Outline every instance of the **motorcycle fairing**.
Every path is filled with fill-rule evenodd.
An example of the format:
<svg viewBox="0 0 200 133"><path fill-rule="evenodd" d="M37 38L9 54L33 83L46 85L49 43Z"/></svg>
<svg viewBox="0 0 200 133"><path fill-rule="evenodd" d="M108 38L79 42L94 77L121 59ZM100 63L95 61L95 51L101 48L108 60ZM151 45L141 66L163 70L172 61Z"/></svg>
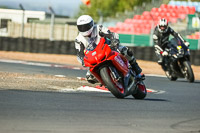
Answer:
<svg viewBox="0 0 200 133"><path fill-rule="evenodd" d="M107 58L111 51L111 50L107 44L105 43L105 39L101 39L99 43L93 51L86 50L85 53L84 62L86 67L95 67L95 66L103 61L104 61L105 58Z"/></svg>
<svg viewBox="0 0 200 133"><path fill-rule="evenodd" d="M96 76L98 80L101 79L98 74L96 70L95 72L96 67L98 67L102 64L105 65L105 62L109 61L109 62L111 61L112 63L117 69L118 70L123 73L124 76L126 76L128 72L128 62L125 58L124 56L119 53L115 51L114 50L113 52L106 42L104 38L102 39L101 39L99 43L93 51L86 50L85 53L84 62L86 67L90 67L90 70L92 74Z"/></svg>

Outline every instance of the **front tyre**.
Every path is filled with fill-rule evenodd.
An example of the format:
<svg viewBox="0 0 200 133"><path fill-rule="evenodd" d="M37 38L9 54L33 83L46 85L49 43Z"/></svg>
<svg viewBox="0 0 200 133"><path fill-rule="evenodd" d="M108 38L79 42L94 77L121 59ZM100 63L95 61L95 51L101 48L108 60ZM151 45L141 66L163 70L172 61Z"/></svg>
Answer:
<svg viewBox="0 0 200 133"><path fill-rule="evenodd" d="M193 70L192 69L189 61L184 61L183 64L183 73L186 79L190 82L194 82L194 77Z"/></svg>
<svg viewBox="0 0 200 133"><path fill-rule="evenodd" d="M100 74L103 81L106 86L111 93L117 98L124 98L125 96L125 91L122 83L118 81L115 81L115 80L112 74L110 69L108 67L104 67L100 69Z"/></svg>

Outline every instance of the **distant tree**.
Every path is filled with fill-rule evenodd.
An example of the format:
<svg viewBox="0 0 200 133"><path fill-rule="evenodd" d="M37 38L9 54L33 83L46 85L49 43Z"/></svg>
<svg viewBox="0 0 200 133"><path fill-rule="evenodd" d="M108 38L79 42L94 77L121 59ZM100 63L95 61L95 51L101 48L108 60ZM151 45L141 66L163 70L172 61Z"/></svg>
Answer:
<svg viewBox="0 0 200 133"><path fill-rule="evenodd" d="M7 9L11 9L9 7L5 6L0 6L0 8Z"/></svg>
<svg viewBox="0 0 200 133"><path fill-rule="evenodd" d="M190 0L190 1L195 2L199 2L199 0ZM189 0L174 0L177 1L187 1Z"/></svg>
<svg viewBox="0 0 200 133"><path fill-rule="evenodd" d="M90 0L90 5L88 6L84 4L82 4L80 5L80 9L78 15L79 16L83 14L87 14L91 16L96 20L98 20L100 14L101 14L105 17L113 17L118 12L124 12L125 10L129 11L134 9L132 8L137 5L141 5L144 2L151 2L151 0Z"/></svg>

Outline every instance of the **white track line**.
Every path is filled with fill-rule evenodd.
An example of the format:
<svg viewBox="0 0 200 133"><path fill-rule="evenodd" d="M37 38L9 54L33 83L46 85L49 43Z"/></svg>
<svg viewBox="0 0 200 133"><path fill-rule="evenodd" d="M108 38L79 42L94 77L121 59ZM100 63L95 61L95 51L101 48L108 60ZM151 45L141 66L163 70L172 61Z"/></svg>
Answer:
<svg viewBox="0 0 200 133"><path fill-rule="evenodd" d="M22 64L36 66L50 67L61 68L67 68L77 70L86 70L89 68L81 67L74 66L64 65L54 64L42 63L34 62L24 61L18 60L14 60L0 59L0 62L11 63Z"/></svg>
<svg viewBox="0 0 200 133"><path fill-rule="evenodd" d="M165 77L166 79L166 76L164 75L152 74L144 74L147 76L160 77Z"/></svg>
<svg viewBox="0 0 200 133"><path fill-rule="evenodd" d="M53 64L43 63L33 62L18 60L12 60L4 59L0 59L0 62L11 63L22 64L36 66L50 67L61 68L65 68L77 70L88 70L88 68L84 67L71 66L67 65ZM146 76L161 77L167 77L163 75L152 74L145 74Z"/></svg>
<svg viewBox="0 0 200 133"><path fill-rule="evenodd" d="M64 75L54 75L54 76L63 78L67 76Z"/></svg>

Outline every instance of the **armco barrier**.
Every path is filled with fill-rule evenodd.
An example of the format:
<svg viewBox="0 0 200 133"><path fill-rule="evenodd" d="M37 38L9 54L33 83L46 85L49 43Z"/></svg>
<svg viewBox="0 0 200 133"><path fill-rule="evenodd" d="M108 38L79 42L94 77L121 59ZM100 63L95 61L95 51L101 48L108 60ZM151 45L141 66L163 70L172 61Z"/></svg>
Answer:
<svg viewBox="0 0 200 133"><path fill-rule="evenodd" d="M0 50L5 51L16 51L23 52L40 53L58 54L75 54L74 42L72 41L51 41L44 39L39 40L35 39L23 38L16 38L0 37Z"/></svg>
<svg viewBox="0 0 200 133"><path fill-rule="evenodd" d="M0 37L0 50L3 51L18 51L22 52L39 53L58 54L65 54L74 55L77 53L76 52L73 41L67 41L69 42L63 41L50 41L45 39L41 40L32 39L26 38L16 38ZM140 46L135 47L129 46L130 49L132 49L137 60L138 59L152 61L157 61L157 58L155 54L154 49L153 47ZM200 65L200 50L191 50L191 63L195 65Z"/></svg>

